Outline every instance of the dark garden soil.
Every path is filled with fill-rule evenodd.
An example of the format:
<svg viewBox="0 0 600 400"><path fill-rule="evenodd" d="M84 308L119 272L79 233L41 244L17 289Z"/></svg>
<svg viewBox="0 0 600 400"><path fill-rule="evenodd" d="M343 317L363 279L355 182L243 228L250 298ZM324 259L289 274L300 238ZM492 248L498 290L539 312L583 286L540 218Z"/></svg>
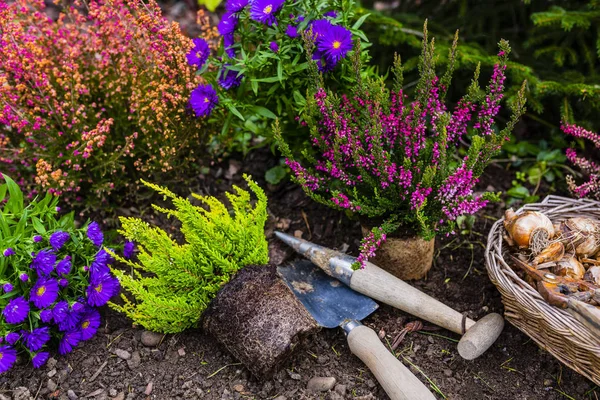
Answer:
<svg viewBox="0 0 600 400"><path fill-rule="evenodd" d="M105 308L104 325L96 337L67 356L57 356L40 370L35 370L25 362L0 377L0 399L58 398L63 399L144 399L388 399L374 377L349 350L341 330L323 330L317 334L289 360L273 379L257 380L211 337L196 329L179 334L165 336L157 347L148 347L141 343L142 329L134 327L125 317ZM402 361L413 368L423 382L435 384L447 399L596 399L600 390L591 382L562 365L546 352L537 347L526 335L509 325L492 348L478 359L471 361L462 360L456 350L457 335L441 329L409 333L398 349ZM251 171L270 197L268 227L271 261L277 265L296 256L273 237L272 232L277 228L319 243L356 254L360 236L360 226L346 216L311 202L299 188L289 183L272 186L261 180L265 170L279 161L265 151L253 152L245 161L226 161L213 167L210 176L198 178L190 189L200 193L221 194L234 183L243 186L242 173ZM483 259L485 238L493 222L501 214L504 204L489 207L479 214L473 232L436 240L436 262L426 279L413 283L427 293L475 319L489 313L503 311L500 295L487 277ZM390 342L413 317L383 304L373 315L363 321ZM500 167L490 166L481 189L506 190L511 181ZM307 390L307 382L314 377L334 377L337 384L328 392L312 393ZM169 222L159 217L160 224L166 229L174 229ZM187 187L176 191L189 194ZM424 328L435 328L426 322ZM147 209L146 219L152 218Z"/></svg>

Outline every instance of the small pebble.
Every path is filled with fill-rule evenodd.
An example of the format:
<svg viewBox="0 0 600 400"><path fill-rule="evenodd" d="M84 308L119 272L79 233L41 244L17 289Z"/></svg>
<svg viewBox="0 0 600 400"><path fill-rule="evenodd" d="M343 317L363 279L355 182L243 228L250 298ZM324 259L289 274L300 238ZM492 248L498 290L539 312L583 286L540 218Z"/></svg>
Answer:
<svg viewBox="0 0 600 400"><path fill-rule="evenodd" d="M54 368L48 372L47 375L50 379L51 378L56 375L57 371L56 368Z"/></svg>
<svg viewBox="0 0 600 400"><path fill-rule="evenodd" d="M178 348L178 353L180 357L186 356L184 355L186 354L184 348L180 348L179 350Z"/></svg>
<svg viewBox="0 0 600 400"><path fill-rule="evenodd" d="M150 395L153 389L153 383L151 380L147 385L144 392L145 395L148 396Z"/></svg>
<svg viewBox="0 0 600 400"><path fill-rule="evenodd" d="M338 393L339 395L344 396L346 395L347 388L346 385L338 384L336 386L335 384L334 392Z"/></svg>
<svg viewBox="0 0 600 400"><path fill-rule="evenodd" d="M120 358L125 360L129 360L131 357L131 353L128 352L128 351L120 349L115 349L114 353Z"/></svg>
<svg viewBox="0 0 600 400"><path fill-rule="evenodd" d="M325 392L331 390L335 386L336 382L336 377L313 377L308 381L307 386L307 390L315 392Z"/></svg>
<svg viewBox="0 0 600 400"><path fill-rule="evenodd" d="M113 397L117 396L118 392L116 389L112 388L109 390L109 394L112 398Z"/></svg>
<svg viewBox="0 0 600 400"><path fill-rule="evenodd" d="M74 400L78 399L78 397L76 393L72 390L68 390L67 392L67 396L69 399L70 400Z"/></svg>
<svg viewBox="0 0 600 400"><path fill-rule="evenodd" d="M450 369L444 369L444 371L443 372L445 376L450 377L453 375L453 371Z"/></svg>
<svg viewBox="0 0 600 400"><path fill-rule="evenodd" d="M54 392L57 388L58 387L57 383L52 380L53 379L48 379L46 388L51 392Z"/></svg>
<svg viewBox="0 0 600 400"><path fill-rule="evenodd" d="M297 380L301 380L301 375L297 373L293 372L289 372L289 375L291 379Z"/></svg>
<svg viewBox="0 0 600 400"><path fill-rule="evenodd" d="M134 351L132 354L130 359L128 360L127 361L128 367L132 370L136 369L140 364L141 363L141 359L140 354L138 351Z"/></svg>
<svg viewBox="0 0 600 400"><path fill-rule="evenodd" d="M158 346L161 342L163 338L164 335L159 333L148 331L143 331L140 338L142 343L143 344L148 347L154 347Z"/></svg>

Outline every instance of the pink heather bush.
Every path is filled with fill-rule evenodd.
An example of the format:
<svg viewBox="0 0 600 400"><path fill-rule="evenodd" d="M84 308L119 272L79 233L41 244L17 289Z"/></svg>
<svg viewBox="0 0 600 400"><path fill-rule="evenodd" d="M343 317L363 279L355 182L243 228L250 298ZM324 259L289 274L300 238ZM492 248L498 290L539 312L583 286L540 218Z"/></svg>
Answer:
<svg viewBox="0 0 600 400"><path fill-rule="evenodd" d="M428 240L439 233L453 233L458 216L476 213L495 195L489 194L475 194L473 189L485 167L509 135L524 109L524 97L521 91L511 119L502 131L493 129L503 95L506 64L510 48L505 40L501 42L498 60L486 91L481 91L477 83L479 68L468 92L450 112L443 99L451 79L456 42L451 50L449 70L440 78L435 73L434 48L425 35L420 67L420 78L413 101L402 90L402 68L398 58L394 70L396 78L394 88L390 93L381 80L360 81L350 94L334 94L319 86L302 119L311 131L312 148L303 152L304 164L296 159L279 134L278 139L294 178L311 198L334 208L348 210L371 220L376 227L363 239L359 263L373 256L386 237L401 225ZM459 156L458 147L466 141L470 144L465 156ZM356 76L360 76L360 61L355 57Z"/></svg>
<svg viewBox="0 0 600 400"><path fill-rule="evenodd" d="M573 176L567 176L567 183L572 193L578 197L591 197L600 200L600 165L594 162L578 156L574 149L570 148L566 150L566 155L569 161L581 169L588 177L588 181L578 186L576 185ZM587 130L579 126L563 123L561 128L565 134L572 136L576 138L581 138L589 140L595 145L596 149L600 149L600 135L596 133Z"/></svg>
<svg viewBox="0 0 600 400"><path fill-rule="evenodd" d="M46 14L43 0L19 0L13 3L0 0L0 146L0 162L5 164L2 169L19 178L20 183L65 196L72 201L81 193L89 201L102 200L112 192L123 194L122 189L128 187L134 193L137 178L165 172L194 163L204 135L203 120L195 118L186 107L191 92L201 81L185 58L193 42L181 33L178 24L167 21L154 1L124 0L92 0L83 4L79 1L62 9L55 22Z"/></svg>

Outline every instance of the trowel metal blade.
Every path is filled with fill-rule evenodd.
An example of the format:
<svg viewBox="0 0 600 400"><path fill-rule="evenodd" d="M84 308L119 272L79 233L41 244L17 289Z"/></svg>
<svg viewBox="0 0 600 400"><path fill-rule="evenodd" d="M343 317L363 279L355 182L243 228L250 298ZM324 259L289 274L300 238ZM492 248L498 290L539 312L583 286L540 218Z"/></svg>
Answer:
<svg viewBox="0 0 600 400"><path fill-rule="evenodd" d="M328 328L336 328L347 319L360 321L368 316L378 308L378 304L370 298L351 289L337 280L324 273L319 267L306 260L299 260L286 266L279 266L278 271L288 286L317 322L321 326Z"/></svg>

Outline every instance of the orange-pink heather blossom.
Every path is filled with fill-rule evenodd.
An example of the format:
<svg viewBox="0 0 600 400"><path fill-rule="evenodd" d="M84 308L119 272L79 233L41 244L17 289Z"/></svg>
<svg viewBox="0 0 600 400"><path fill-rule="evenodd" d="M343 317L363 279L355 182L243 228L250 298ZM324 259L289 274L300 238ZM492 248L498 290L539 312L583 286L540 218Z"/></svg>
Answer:
<svg viewBox="0 0 600 400"><path fill-rule="evenodd" d="M46 12L43 0L18 0L11 4L0 0L0 54L0 162L3 170L18 178L24 184L76 199L79 193L95 194L86 198L100 199L124 187L135 188L136 178L151 176L194 164L202 154L207 133L204 121L195 117L189 110L188 101L190 92L204 81L187 62L186 55L192 47L192 40L183 35L177 23L166 21L155 1L123 0L106 0L76 1L70 6L64 6L55 21ZM208 38L214 37L214 29L203 25L203 30Z"/></svg>

